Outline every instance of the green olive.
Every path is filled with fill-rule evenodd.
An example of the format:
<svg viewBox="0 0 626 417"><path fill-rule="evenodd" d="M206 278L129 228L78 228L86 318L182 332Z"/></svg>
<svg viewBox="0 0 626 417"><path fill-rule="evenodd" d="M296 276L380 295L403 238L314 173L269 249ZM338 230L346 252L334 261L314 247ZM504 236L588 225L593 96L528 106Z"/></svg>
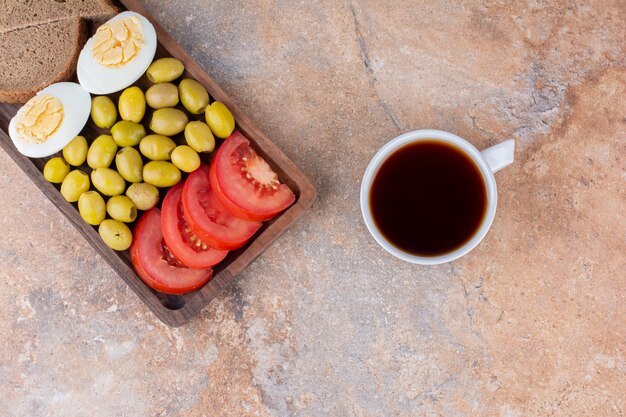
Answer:
<svg viewBox="0 0 626 417"><path fill-rule="evenodd" d="M106 210L109 215L114 219L123 222L131 222L135 220L137 216L137 209L135 205L129 197L122 195L112 196L107 202L106 205Z"/></svg>
<svg viewBox="0 0 626 417"><path fill-rule="evenodd" d="M214 135L222 139L229 137L235 127L234 117L228 108L222 103L216 101L206 108L205 116L207 124L211 129Z"/></svg>
<svg viewBox="0 0 626 417"><path fill-rule="evenodd" d="M104 195L109 196L115 196L123 193L125 189L125 182L122 176L115 170L108 168L96 168L91 173L91 180L95 188Z"/></svg>
<svg viewBox="0 0 626 417"><path fill-rule="evenodd" d="M207 124L201 121L191 121L186 125L184 133L185 138L188 145L197 152L212 152L215 147L215 140L210 128Z"/></svg>
<svg viewBox="0 0 626 417"><path fill-rule="evenodd" d="M137 86L127 88L123 91L119 98L118 106L120 115L123 120L128 120L137 123L141 121L145 114L146 103L143 91Z"/></svg>
<svg viewBox="0 0 626 417"><path fill-rule="evenodd" d="M159 191L155 186L145 183L135 183L130 185L126 191L126 196L128 196L139 210L148 210L156 206L159 200Z"/></svg>
<svg viewBox="0 0 626 417"><path fill-rule="evenodd" d="M111 136L107 135L101 135L95 139L89 148L87 155L87 163L91 168L108 167L113 160L117 151L117 145Z"/></svg>
<svg viewBox="0 0 626 417"><path fill-rule="evenodd" d="M182 145L175 148L171 155L171 159L173 164L182 171L189 173L197 169L200 165L200 158L197 152L190 147L185 145Z"/></svg>
<svg viewBox="0 0 626 417"><path fill-rule="evenodd" d="M176 166L169 162L163 161L151 161L144 166L143 175L144 181L157 187L170 187L181 181L181 172Z"/></svg>
<svg viewBox="0 0 626 417"><path fill-rule="evenodd" d="M132 233L128 226L119 221L111 219L105 219L100 225L98 231L105 244L116 251L122 251L128 249L132 242Z"/></svg>
<svg viewBox="0 0 626 417"><path fill-rule="evenodd" d="M91 225L98 225L106 218L106 211L104 199L97 191L88 191L81 194L78 201L78 207L80 214L84 221Z"/></svg>
<svg viewBox="0 0 626 417"><path fill-rule="evenodd" d="M148 135L140 142L139 147L142 154L148 158L156 161L169 160L172 152L176 148L176 143L171 139L165 136L159 135Z"/></svg>
<svg viewBox="0 0 626 417"><path fill-rule="evenodd" d="M141 124L125 120L123 120L116 123L111 129L111 134L117 145L121 147L134 146L138 145L141 140L146 134L145 127Z"/></svg>
<svg viewBox="0 0 626 417"><path fill-rule="evenodd" d="M117 119L117 111L114 103L108 96L97 96L92 99L91 106L91 116L97 127L104 128L111 128Z"/></svg>
<svg viewBox="0 0 626 417"><path fill-rule="evenodd" d="M82 136L76 136L63 150L63 156L66 161L71 165L76 166L80 166L85 162L88 150L88 146L86 138Z"/></svg>
<svg viewBox="0 0 626 417"><path fill-rule="evenodd" d="M157 109L176 106L179 101L178 89L174 84L168 83L160 83L152 86L146 91L145 96L147 104L152 108Z"/></svg>
<svg viewBox="0 0 626 417"><path fill-rule="evenodd" d="M72 202L76 202L79 198L82 193L88 191L90 187L90 183L89 176L84 172L80 170L73 170L66 176L62 183L60 192L67 201Z"/></svg>
<svg viewBox="0 0 626 417"><path fill-rule="evenodd" d="M209 103L209 96L203 85L192 79L183 79L178 86L178 90L181 102L186 109L193 114L199 114L205 111L206 108Z"/></svg>
<svg viewBox="0 0 626 417"><path fill-rule="evenodd" d="M117 152L115 160L117 170L124 179L129 182L134 183L142 181L143 161L139 152L134 147L124 147Z"/></svg>
<svg viewBox="0 0 626 417"><path fill-rule="evenodd" d="M160 135L171 136L175 135L183 131L188 121L188 117L183 111L173 108L164 108L154 111L149 127L151 130Z"/></svg>
<svg viewBox="0 0 626 417"><path fill-rule="evenodd" d="M70 166L62 157L56 157L51 159L45 164L43 172L44 176L46 180L52 183L62 183L65 178L70 172Z"/></svg>
<svg viewBox="0 0 626 417"><path fill-rule="evenodd" d="M147 78L153 83L157 83L170 82L181 76L185 68L181 61L174 58L167 57L156 60L149 66L146 72Z"/></svg>

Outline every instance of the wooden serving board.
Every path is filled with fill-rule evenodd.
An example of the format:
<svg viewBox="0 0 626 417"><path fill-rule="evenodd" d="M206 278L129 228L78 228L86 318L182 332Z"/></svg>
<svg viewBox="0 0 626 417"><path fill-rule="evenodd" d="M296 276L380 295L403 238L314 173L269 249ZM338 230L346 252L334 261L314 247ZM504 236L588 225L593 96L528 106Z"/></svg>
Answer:
<svg viewBox="0 0 626 417"><path fill-rule="evenodd" d="M293 205L270 221L264 223L262 227L244 247L229 253L225 260L215 267L213 279L202 288L194 292L179 296L168 295L157 292L146 286L136 274L131 264L129 251L117 252L103 244L96 228L85 223L80 216L75 203L68 203L59 192L60 187L46 181L41 173L48 158L31 159L18 152L8 135L8 124L20 106L0 103L0 145L4 150L97 250L118 274L159 319L170 326L177 327L186 323L204 307L245 268L271 244L312 205L316 192L310 181L238 107L204 70L171 38L137 0L120 0L119 6L143 15L154 25L159 42L155 58L173 56L184 63L186 70L182 77L192 78L204 85L212 99L223 102L233 113L238 130L249 139L253 147L273 168L281 181L289 186L297 198ZM109 134L109 130L97 128L90 119L82 133L90 142L101 134ZM144 76L134 84L139 86L145 91L151 84ZM152 115L148 107L142 123L147 127ZM209 163L213 153L200 155L204 163ZM171 138L180 144L184 143L183 134ZM79 168L88 173L92 170L85 165ZM202 117L190 117L190 120L202 120ZM92 24L90 30L94 33L97 26ZM119 92L112 97L116 103ZM161 190L162 197L166 190ZM218 140L218 146L223 142Z"/></svg>

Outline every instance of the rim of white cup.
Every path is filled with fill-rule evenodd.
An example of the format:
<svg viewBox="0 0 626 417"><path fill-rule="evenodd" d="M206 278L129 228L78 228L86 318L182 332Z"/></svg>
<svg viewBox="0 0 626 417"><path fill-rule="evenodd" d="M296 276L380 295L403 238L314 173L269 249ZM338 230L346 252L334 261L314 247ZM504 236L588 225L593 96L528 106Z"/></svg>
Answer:
<svg viewBox="0 0 626 417"><path fill-rule="evenodd" d="M455 260L468 253L479 244L487 233L494 219L497 206L497 188L494 176L488 164L480 152L471 143L456 135L445 131L430 129L423 129L405 133L393 139L379 149L370 162L363 176L360 192L360 205L363 218L370 233L381 247L398 258L411 263L425 265L437 265ZM478 229L470 239L460 247L452 251L436 256L420 256L404 251L387 240L375 225L370 208L369 196L372 183L380 167L389 156L397 150L407 145L419 141L435 141L447 143L455 147L471 158L471 159L479 169L485 185L487 197L487 210Z"/></svg>

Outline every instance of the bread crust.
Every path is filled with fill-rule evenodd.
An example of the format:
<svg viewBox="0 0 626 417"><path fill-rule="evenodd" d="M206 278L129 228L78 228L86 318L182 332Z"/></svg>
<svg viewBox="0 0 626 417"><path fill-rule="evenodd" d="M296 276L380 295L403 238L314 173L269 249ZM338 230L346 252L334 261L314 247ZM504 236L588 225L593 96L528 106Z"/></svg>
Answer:
<svg viewBox="0 0 626 417"><path fill-rule="evenodd" d="M56 82L70 80L73 76L76 70L76 66L79 54L87 38L87 27L85 22L79 17L67 19L67 24L73 26L71 41L72 41L71 55L65 61L65 66L58 72L26 88L11 90L8 89L4 90L0 89L0 102L13 103L25 103L39 91L47 86Z"/></svg>
<svg viewBox="0 0 626 417"><path fill-rule="evenodd" d="M72 2L65 4L56 3L60 0L37 0L30 5L24 4L24 0L14 0L2 5L0 12L0 34L35 26L43 25L57 22L63 20L70 20L76 17L81 17L87 20L98 21L108 20L120 11L117 8L111 0L88 0L85 6L79 9L72 7ZM50 10L51 7L57 9L55 10Z"/></svg>

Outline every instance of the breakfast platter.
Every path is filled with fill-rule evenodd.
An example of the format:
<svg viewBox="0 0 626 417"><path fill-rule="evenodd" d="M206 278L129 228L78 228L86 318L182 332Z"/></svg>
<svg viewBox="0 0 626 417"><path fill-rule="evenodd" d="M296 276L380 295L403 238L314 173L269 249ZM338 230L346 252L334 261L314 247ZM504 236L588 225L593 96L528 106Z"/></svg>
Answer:
<svg viewBox="0 0 626 417"><path fill-rule="evenodd" d="M186 52L168 35L137 1L125 0L115 4L120 11L107 20L86 22L88 37L82 40L72 79L56 82L30 95L27 103L0 103L0 146L70 221L160 320L171 326L182 326L204 307L311 206L316 192L309 180L253 123Z"/></svg>

